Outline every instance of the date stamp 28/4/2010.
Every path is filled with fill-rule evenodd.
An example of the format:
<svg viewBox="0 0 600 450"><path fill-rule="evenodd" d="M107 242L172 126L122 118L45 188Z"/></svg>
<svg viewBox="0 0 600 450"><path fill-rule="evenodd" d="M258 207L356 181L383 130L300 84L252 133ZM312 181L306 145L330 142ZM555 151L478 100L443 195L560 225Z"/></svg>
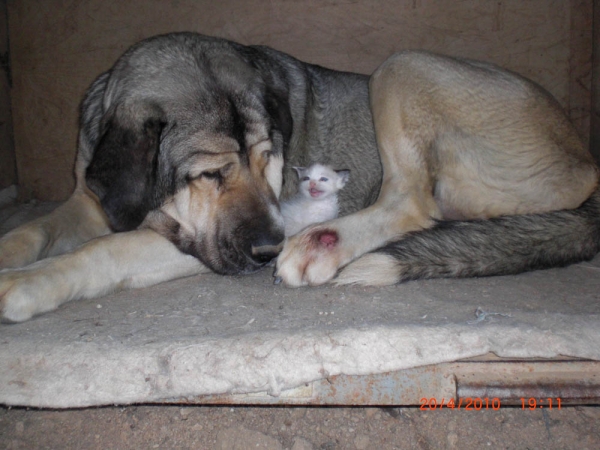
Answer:
<svg viewBox="0 0 600 450"><path fill-rule="evenodd" d="M457 399L447 399L442 398L440 402L435 398L424 398L420 398L420 410L426 410L453 409L471 411L488 410L486 409L499 410L502 406L502 401L498 398L481 398L477 397L473 398L469 397ZM520 398L521 405L521 409L526 409L533 410L546 408L550 410L555 409L560 410L562 406L561 402L561 398L557 397L553 398L531 398ZM514 406L514 403L510 404Z"/></svg>

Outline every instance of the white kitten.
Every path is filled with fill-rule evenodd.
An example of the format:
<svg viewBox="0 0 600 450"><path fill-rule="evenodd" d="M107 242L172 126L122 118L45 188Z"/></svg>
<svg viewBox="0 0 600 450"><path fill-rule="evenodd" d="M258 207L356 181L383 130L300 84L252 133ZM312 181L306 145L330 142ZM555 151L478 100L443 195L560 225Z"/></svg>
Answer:
<svg viewBox="0 0 600 450"><path fill-rule="evenodd" d="M319 164L313 164L307 168L299 167L294 167L298 174L300 182L298 193L290 199L281 203L281 210L285 223L285 236L292 236L310 224L322 222L336 218L338 214L338 203L337 192L344 187L349 177L350 170L334 170L330 167Z"/></svg>

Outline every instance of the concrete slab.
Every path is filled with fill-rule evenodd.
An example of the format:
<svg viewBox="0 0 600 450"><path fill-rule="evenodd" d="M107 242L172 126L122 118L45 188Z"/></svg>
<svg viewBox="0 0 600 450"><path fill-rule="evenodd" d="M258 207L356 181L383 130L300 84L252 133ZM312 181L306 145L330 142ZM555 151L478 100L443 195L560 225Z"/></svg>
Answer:
<svg viewBox="0 0 600 450"><path fill-rule="evenodd" d="M199 276L172 281L150 288L126 291L93 300L70 302L56 311L21 324L0 326L0 404L45 407L70 407L182 400L208 395L265 392L275 397L306 383L338 375L370 375L456 360L493 352L504 357L553 357L561 355L600 360L600 256L592 261L565 268L512 276L482 279L418 281L384 288L330 287L290 289L274 284L269 270L243 277Z"/></svg>

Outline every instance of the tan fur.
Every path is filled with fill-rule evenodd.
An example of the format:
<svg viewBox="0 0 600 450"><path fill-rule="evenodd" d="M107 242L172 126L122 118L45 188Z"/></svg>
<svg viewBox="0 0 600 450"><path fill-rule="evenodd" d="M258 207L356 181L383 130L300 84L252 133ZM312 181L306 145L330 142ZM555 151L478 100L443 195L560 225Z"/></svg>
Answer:
<svg viewBox="0 0 600 450"><path fill-rule="evenodd" d="M69 200L49 214L26 224L8 233L0 239L0 268L13 268L22 267L39 259L56 255L72 250L82 243L90 239L110 233L108 221L95 196L86 187L78 187Z"/></svg>
<svg viewBox="0 0 600 450"><path fill-rule="evenodd" d="M5 320L18 321L26 320L37 314L55 309L61 304L74 299L96 297L119 289L143 287L178 277L187 276L207 271L196 258L180 253L174 245L152 230L137 230L132 232L112 234L99 239L95 239L69 253L39 261L25 268L4 273L0 290L1 306ZM93 266L89 264L90 257L94 262ZM118 266L113 263L119 261Z"/></svg>
<svg viewBox="0 0 600 450"><path fill-rule="evenodd" d="M158 210L149 213L141 229L124 233L110 234L108 222L96 197L85 185L83 173L77 173L78 186L70 199L51 214L19 228L3 237L0 247L0 267L28 267L3 272L0 287L0 309L4 320L19 322L41 313L55 309L63 303L75 299L96 297L120 289L150 286L168 280L210 271L194 257L184 254L160 234L174 220L180 225L183 233L193 236L213 235L216 225L226 226L229 214L239 213L242 207L255 208L257 201L271 199L281 191L281 178L272 173L282 168L282 159L269 157L270 141L261 139L250 148L250 167L241 167L237 152L228 152L228 141L205 137L202 146L226 151L211 156L199 155L191 171L198 176L181 189ZM232 165L226 181L221 189L216 189L214 181L200 176L202 172L223 166L228 163ZM268 209L277 218L280 211ZM86 168L79 163L76 170L82 171Z"/></svg>
<svg viewBox="0 0 600 450"><path fill-rule="evenodd" d="M281 173L310 154L289 154L285 169L282 155L286 126L295 128L286 136L294 141L286 150L307 151L300 140L321 134L303 133L322 124L301 121L307 106L297 97L300 87L287 97L278 88L270 91L270 100L246 82L259 73L240 59L220 58L206 62L222 66L222 89L245 87L232 97L218 97L220 90L210 91L219 101L198 116L204 104L183 105L170 111L181 115L181 124L194 123L193 131L177 141L177 162L186 177L177 179L177 192L149 212L138 230L110 235L109 219L89 185L101 198L111 186L120 186L102 176L122 149L118 146L135 138L130 157L150 156L162 130L162 107L144 102L122 103L123 111L109 108L111 103L138 85L120 85L131 69L135 81L162 60L154 58L157 45L187 41L193 37L187 34L148 41L93 83L84 102L76 171L77 187L72 197L53 213L15 230L0 239L0 281L0 312L4 320L21 321L73 299L95 297L120 288L149 286L162 281L207 271L225 260L211 261L223 246L236 241L230 237L252 234L268 227L284 228L276 202L284 189L288 195L294 188L289 182L284 188ZM339 272L337 283L387 284L395 281L392 257L365 254L408 233L428 228L438 219L483 219L510 214L530 214L578 207L598 186L598 169L555 100L531 82L487 64L407 51L393 56L374 73L370 86L370 100L383 176L378 199L364 210L310 227L288 239L277 261L277 273L288 286L317 285L331 281ZM229 105L231 98L253 91L282 129L273 134L259 114L246 103L237 113L247 112L243 141L216 130L235 124ZM154 77L146 83L180 99L170 70L157 71L169 82L154 84ZM247 255L265 257L264 247L278 248L278 243L256 239ZM100 123L104 114L122 116L120 125ZM197 259L181 252L193 252L195 244L204 246ZM253 49L274 61L279 60L271 50ZM272 154L274 135L278 135L278 157ZM218 184L210 171L226 172ZM331 84L333 103L342 91ZM289 68L289 73L302 78L303 70ZM100 140L100 130L106 125L110 133ZM348 156L365 151L346 147ZM362 129L355 136L369 135L371 130ZM359 122L368 129L372 121ZM128 179L115 178L126 186ZM187 68L187 57L179 62ZM98 148L105 152L96 159Z"/></svg>
<svg viewBox="0 0 600 450"><path fill-rule="evenodd" d="M389 285L395 283L397 279L397 262L393 257L386 255L373 253L364 255L353 261L344 268L338 277L333 280L333 283L337 285L344 285L353 284L358 285L381 286Z"/></svg>
<svg viewBox="0 0 600 450"><path fill-rule="evenodd" d="M463 61L432 55L404 52L391 57L373 74L370 84L371 107L383 170L382 188L375 204L355 214L307 229L288 240L278 260L277 273L288 286L317 285L333 279L339 269L363 254L407 233L432 226L432 219L468 219L496 217L502 215L536 213L579 207L597 187L598 171L591 155L583 146L574 129L568 122L556 101L529 81L484 63ZM339 243L333 249L317 245L313 239L324 227L338 233ZM370 257L365 257L340 274L339 282L353 282L357 274L370 264Z"/></svg>

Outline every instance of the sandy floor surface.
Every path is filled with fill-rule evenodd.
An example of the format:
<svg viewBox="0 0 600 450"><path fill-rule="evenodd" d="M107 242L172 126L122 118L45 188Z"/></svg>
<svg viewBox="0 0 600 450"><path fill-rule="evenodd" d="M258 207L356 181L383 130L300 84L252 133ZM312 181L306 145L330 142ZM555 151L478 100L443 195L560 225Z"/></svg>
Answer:
<svg viewBox="0 0 600 450"><path fill-rule="evenodd" d="M498 410L464 411L448 410L422 411L417 408L342 408L194 406L131 406L58 411L54 410L0 409L0 448L7 449L219 449L225 450L250 449L334 450L357 449L473 449L490 448L513 449L600 449L600 407L583 406L536 410L532 411L518 407L502 408Z"/></svg>

